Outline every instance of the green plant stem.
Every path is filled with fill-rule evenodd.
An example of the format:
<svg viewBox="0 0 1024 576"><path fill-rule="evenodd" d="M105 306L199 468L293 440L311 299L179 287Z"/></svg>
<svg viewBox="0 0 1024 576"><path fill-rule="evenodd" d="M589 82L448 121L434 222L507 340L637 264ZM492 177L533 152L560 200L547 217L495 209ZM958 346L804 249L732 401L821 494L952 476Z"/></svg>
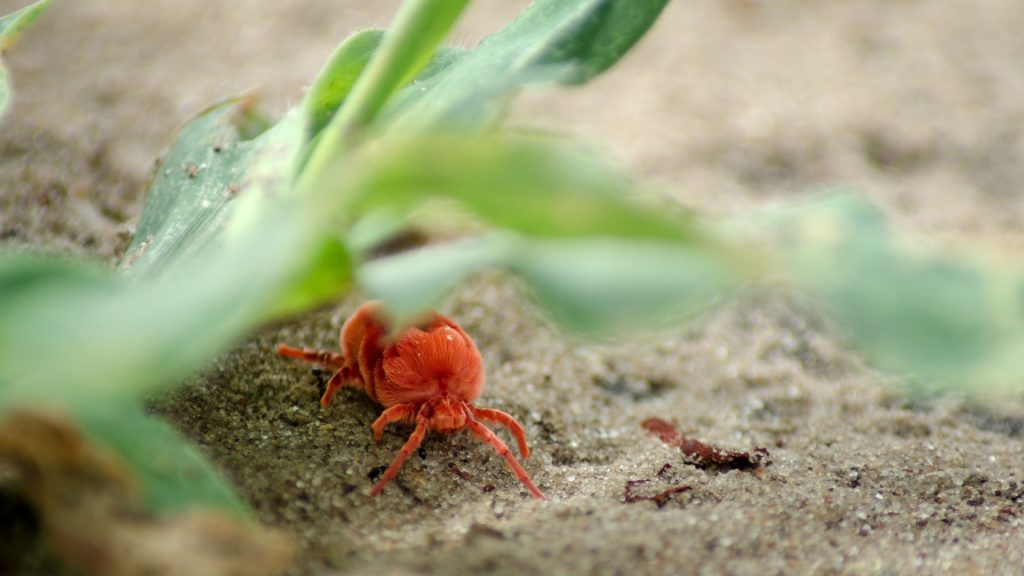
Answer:
<svg viewBox="0 0 1024 576"><path fill-rule="evenodd" d="M395 92L414 77L420 71L443 40L468 4L470 0L407 0L401 7L378 50L354 85L351 93L325 129L298 179L299 189L317 182L326 165L354 145L360 132L370 125L377 114Z"/></svg>

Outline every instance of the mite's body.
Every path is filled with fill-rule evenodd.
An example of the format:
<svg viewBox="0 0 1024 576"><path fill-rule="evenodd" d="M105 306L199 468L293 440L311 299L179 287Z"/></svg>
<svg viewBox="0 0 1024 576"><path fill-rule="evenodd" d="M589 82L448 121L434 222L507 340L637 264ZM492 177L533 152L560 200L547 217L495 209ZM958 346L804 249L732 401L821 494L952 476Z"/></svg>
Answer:
<svg viewBox="0 0 1024 576"><path fill-rule="evenodd" d="M391 327L378 302L367 302L361 306L343 326L340 334L341 354L321 350L301 349L281 344L277 349L280 355L338 369L328 382L320 404L328 406L338 389L346 385L364 390L369 397L386 408L372 426L375 440L380 440L384 427L391 422L414 422L415 429L396 457L371 490L371 495L377 495L396 475L401 466L418 447L429 430L447 433L467 429L498 452L535 497L544 497L516 460L507 445L482 423L486 421L506 426L516 438L521 455L526 458L529 452L523 428L513 417L499 410L477 408L471 403L481 392L484 382L484 373L480 355L470 337L452 320L432 312L416 325L405 329L396 335L390 335Z"/></svg>

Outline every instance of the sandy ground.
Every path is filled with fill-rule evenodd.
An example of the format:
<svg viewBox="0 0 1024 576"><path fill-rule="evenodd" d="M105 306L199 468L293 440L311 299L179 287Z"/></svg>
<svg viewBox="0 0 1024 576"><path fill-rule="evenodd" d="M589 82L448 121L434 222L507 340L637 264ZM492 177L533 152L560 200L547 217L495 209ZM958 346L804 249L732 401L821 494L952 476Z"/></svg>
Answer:
<svg viewBox="0 0 1024 576"><path fill-rule="evenodd" d="M266 523L295 533L303 549L295 574L587 573L600 574L1022 574L1024 563L1024 398L1004 399L998 407L950 398L911 398L891 378L866 367L804 298L778 289L742 298L695 325L659 336L599 346L572 341L537 316L514 281L491 275L464 286L442 307L476 338L487 367L488 386L477 404L506 410L524 423L534 453L525 466L549 500L533 501L493 451L466 435L432 436L381 497L369 498L370 471L391 461L409 430L394 428L375 444L368 428L380 409L358 393L343 391L331 412L317 406L323 376L271 354L277 341L328 348L359 299L260 332L155 406L217 461ZM965 239L1010 250L1024 246L1024 66L1024 10L1018 0L819 1L696 0L671 4L651 34L614 71L583 89L525 93L511 113L511 123L560 130L596 145L658 190L704 212L719 214L798 197L835 184L853 184L879 202L906 228L940 240ZM111 259L123 248L141 204L140 189L169 132L214 99L256 88L275 115L295 103L332 48L352 29L386 25L397 2L151 0L59 2L8 56L18 100L0 129L0 238L6 245L35 245ZM733 449L768 448L772 462L760 472L700 470L639 426L651 415L671 420L690 435ZM522 2L478 1L455 34L455 42L469 46L507 21ZM641 479L634 491L649 496L683 484L692 488L663 502L624 503L626 482ZM0 0L0 14L22 3ZM46 561L26 572L53 570Z"/></svg>

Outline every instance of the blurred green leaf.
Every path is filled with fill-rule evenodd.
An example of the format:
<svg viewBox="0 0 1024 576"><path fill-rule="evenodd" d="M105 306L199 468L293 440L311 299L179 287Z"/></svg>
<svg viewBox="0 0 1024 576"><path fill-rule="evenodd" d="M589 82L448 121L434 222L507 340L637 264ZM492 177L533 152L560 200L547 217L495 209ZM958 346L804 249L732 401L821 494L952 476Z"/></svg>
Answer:
<svg viewBox="0 0 1024 576"><path fill-rule="evenodd" d="M503 268L523 277L543 307L570 329L593 336L614 335L623 330L649 329L684 320L714 304L720 296L746 279L749 271L742 267L740 258L733 260L712 244L669 243L625 238L553 239L533 239L512 234L498 234L467 240L431 246L372 261L363 266L359 273L360 283L371 296L383 299L396 315L405 318L434 303L447 291L472 274L486 268Z"/></svg>
<svg viewBox="0 0 1024 576"><path fill-rule="evenodd" d="M293 108L281 120L249 142L250 146L244 181L238 193L236 201L225 205L227 212L225 225L221 230L227 241L247 235L249 226L257 225L266 215L266 209L274 204L275 200L287 198L291 202L300 202L293 181L300 168L301 151L303 144L303 119L300 108Z"/></svg>
<svg viewBox="0 0 1024 576"><path fill-rule="evenodd" d="M410 318L424 309L432 306L448 291L474 273L487 268L505 265L511 258L510 251L514 251L516 240L508 235L491 235L485 237L424 247L371 261L362 265L357 272L357 278L364 291L373 298L383 300L394 315L401 319Z"/></svg>
<svg viewBox="0 0 1024 576"><path fill-rule="evenodd" d="M459 57L457 62L441 71L416 83L397 97L380 115L398 130L408 134L411 130L458 126L475 130L488 125L498 118L509 95L521 85L549 82L581 84L610 67L648 30L668 0L537 0L521 13L516 20L499 32L487 38L475 49Z"/></svg>
<svg viewBox="0 0 1024 576"><path fill-rule="evenodd" d="M551 242L537 242L524 245L509 267L525 279L541 304L554 314L555 318L578 332L593 335L620 335L622 331L645 330L680 323L709 308L748 277L751 271L740 266L742 259L731 260L726 253L709 244L676 244L608 238Z"/></svg>
<svg viewBox="0 0 1024 576"><path fill-rule="evenodd" d="M972 252L928 248L892 232L883 214L859 195L839 195L758 215L762 233L756 238L774 246L780 255L778 265L794 282L815 292L874 360L885 367L917 376L919 385L935 389L965 382L1004 383L1024 377L1024 272L1020 267Z"/></svg>
<svg viewBox="0 0 1024 576"><path fill-rule="evenodd" d="M38 18L49 6L51 0L41 0L0 18L0 55L12 45L25 28ZM10 101L11 93L6 70L0 60L0 119L5 113Z"/></svg>
<svg viewBox="0 0 1024 576"><path fill-rule="evenodd" d="M480 137L435 136L393 142L357 158L353 163L366 167L351 196L350 216L355 217L382 209L410 212L431 198L446 198L457 201L489 224L530 235L565 237L592 236L615 236L669 240L689 240L696 236L694 221L683 210L643 204L630 196L630 184L623 177L584 154L553 143L490 136Z"/></svg>
<svg viewBox="0 0 1024 576"><path fill-rule="evenodd" d="M0 253L0 318L7 318L21 308L35 306L37 302L59 299L68 295L85 292L105 292L114 285L114 280L108 270L71 259L27 253Z"/></svg>
<svg viewBox="0 0 1024 576"><path fill-rule="evenodd" d="M0 321L0 383L10 383L0 391L0 404L24 397L86 403L104 398L141 399L180 379L209 360L270 315L284 293L295 299L293 280L302 277L318 257L317 246L327 222L320 209L330 210L330 198L320 198L320 204L291 203L278 199L245 235L219 249L173 265L157 275L108 282L103 290L64 286L73 274L49 274L47 286L40 284L36 290L61 296L22 299L23 305L12 307ZM52 361L56 353L61 361Z"/></svg>
<svg viewBox="0 0 1024 576"><path fill-rule="evenodd" d="M244 517L248 516L248 506L235 495L230 486L204 455L169 425L132 404L98 404L79 404L77 412L86 435L114 451L135 473L148 509L160 514L169 514L194 506L210 506Z"/></svg>
<svg viewBox="0 0 1024 576"><path fill-rule="evenodd" d="M0 17L0 52L6 51L15 42L18 37L24 30L28 26L44 13L49 6L51 0L40 0L10 14Z"/></svg>
<svg viewBox="0 0 1024 576"><path fill-rule="evenodd" d="M0 118L2 118L5 114L11 98L10 84L7 77L7 72L1 60L0 63Z"/></svg>
<svg viewBox="0 0 1024 576"><path fill-rule="evenodd" d="M434 246L365 263L358 273L359 281L370 294L385 300L400 317L429 305L466 276L482 268L501 267L525 277L542 304L572 328L582 332L605 333L626 327L637 328L665 318L686 316L706 306L718 291L728 289L755 271L747 259L727 250L697 225L687 212L642 203L630 196L630 183L587 156L547 142L493 137L435 137L410 140L372 151L373 157L355 163L371 167L356 188L350 212L353 216L367 214L372 218L396 210L408 213L433 197L454 200L480 218L509 232L470 241Z"/></svg>
<svg viewBox="0 0 1024 576"><path fill-rule="evenodd" d="M316 306L334 299L351 287L353 279L353 263L348 250L342 242L332 237L326 237L318 249L311 251L313 256L299 274L288 285L285 292L275 300L273 306L268 312L268 317L281 317L309 310Z"/></svg>
<svg viewBox="0 0 1024 576"><path fill-rule="evenodd" d="M235 235L212 251L207 241L215 232L199 235L157 218L151 221L156 239L172 242L166 260L160 261L159 272L128 277L72 261L21 254L0 257L0 411L19 405L43 406L58 405L89 413L101 407L141 400L179 381L273 314L315 304L351 282L348 255L338 242L324 244L323 237L340 203L324 191L314 191L303 204L267 194L256 199L262 209L252 212L251 224L234 230ZM171 446L183 444L158 424L137 423L128 418L121 431L114 416L98 433L119 448L142 476L152 504L170 508L196 501L237 509L237 503L199 459ZM161 213L187 222L191 215L171 201ZM163 448L179 467L151 458ZM195 189L181 189L179 201L202 207L188 194ZM139 436L114 436L133 431ZM205 245L192 246L199 238Z"/></svg>

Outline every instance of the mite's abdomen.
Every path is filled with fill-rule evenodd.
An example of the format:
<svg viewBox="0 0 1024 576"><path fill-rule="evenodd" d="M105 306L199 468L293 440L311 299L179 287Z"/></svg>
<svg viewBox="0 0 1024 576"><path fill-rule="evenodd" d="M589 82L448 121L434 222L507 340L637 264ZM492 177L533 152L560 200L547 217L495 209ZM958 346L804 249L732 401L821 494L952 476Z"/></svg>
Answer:
<svg viewBox="0 0 1024 576"><path fill-rule="evenodd" d="M450 395L470 401L479 395L484 379L480 355L472 341L461 329L446 322L437 322L426 331L418 328L408 328L395 342L386 348L383 361L384 381L378 382L377 391L381 402L386 405L401 403L421 403L443 395Z"/></svg>
<svg viewBox="0 0 1024 576"><path fill-rule="evenodd" d="M384 313L379 302L372 301L361 305L343 326L341 332L341 346L345 360L345 370L357 386L362 387L370 398L386 406L409 403L419 404L442 395L452 395L471 401L478 396L484 383L484 373L479 353L470 337L452 320L431 311L415 325L404 330L396 336L389 336L391 321Z"/></svg>

